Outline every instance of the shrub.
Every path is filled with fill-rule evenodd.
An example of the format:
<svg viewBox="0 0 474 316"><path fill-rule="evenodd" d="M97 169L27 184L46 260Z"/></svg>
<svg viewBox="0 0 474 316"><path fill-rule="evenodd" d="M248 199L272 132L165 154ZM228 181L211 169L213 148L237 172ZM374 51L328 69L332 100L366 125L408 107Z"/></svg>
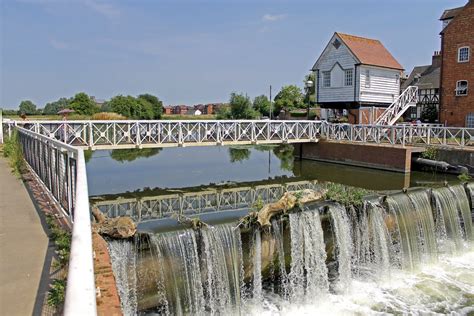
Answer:
<svg viewBox="0 0 474 316"><path fill-rule="evenodd" d="M19 177L24 167L24 162L22 150L19 140L18 132L15 129L10 137L5 139L3 149L4 158L5 157L9 158L9 163L12 169L13 173Z"/></svg>
<svg viewBox="0 0 474 316"><path fill-rule="evenodd" d="M91 119L94 120L125 120L128 118L120 114L113 112L101 112L93 115L92 115Z"/></svg>
<svg viewBox="0 0 474 316"><path fill-rule="evenodd" d="M369 195L371 191L360 188L353 187L335 183L327 183L326 186L327 192L325 196L325 199L340 203L345 206L354 206L358 207L362 206L364 196Z"/></svg>
<svg viewBox="0 0 474 316"><path fill-rule="evenodd" d="M55 307L60 305L64 302L65 298L65 296L66 280L57 279L53 279L50 290L49 289L47 301L49 306L51 306Z"/></svg>

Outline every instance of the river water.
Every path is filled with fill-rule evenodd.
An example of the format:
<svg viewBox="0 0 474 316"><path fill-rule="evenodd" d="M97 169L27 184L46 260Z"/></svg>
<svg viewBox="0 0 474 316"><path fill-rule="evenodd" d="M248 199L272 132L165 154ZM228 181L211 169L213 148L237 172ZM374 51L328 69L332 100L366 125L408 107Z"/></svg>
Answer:
<svg viewBox="0 0 474 316"><path fill-rule="evenodd" d="M246 182L263 182L271 180L283 183L291 181L308 180L328 181L375 190L397 190L405 187L441 184L445 181L456 182L456 176L426 172L413 172L407 175L399 173L305 160L293 161L292 146L254 146L250 147L201 147L130 150L96 151L86 154L89 191L92 196L139 191L146 189L180 189L183 193L187 189L201 186L218 187L224 184L235 184Z"/></svg>
<svg viewBox="0 0 474 316"><path fill-rule="evenodd" d="M474 194L474 184L466 194L456 177L427 172L413 172L409 175L310 161L293 161L291 150L282 146L260 147L204 147L109 151L96 151L87 155L88 179L92 202L106 208L117 203L123 211L114 215L129 215L142 222L142 236L132 241L111 241L110 252L125 315L187 314L208 315L467 315L474 314L474 237L471 205ZM158 232L154 229L146 229L149 222L156 222L156 212L147 217L146 213L156 207L144 202L166 201L172 209L171 200L178 194L182 212L183 197L202 192L238 191L242 188L255 188L296 183L315 183L328 181L380 191L391 191L414 186L439 187L435 190L425 189L390 195L385 202L366 202L356 215L353 209L331 204L323 208L314 208L291 214L283 221L273 221L269 232L240 232L233 223L219 224L199 232L185 229ZM230 211L235 210L237 202L232 201ZM242 207L244 214L252 207L248 205ZM223 217L224 206L216 212ZM450 187L440 187L444 182L450 182ZM199 212L208 209L199 204ZM144 203L144 207L139 212L136 208Z"/></svg>

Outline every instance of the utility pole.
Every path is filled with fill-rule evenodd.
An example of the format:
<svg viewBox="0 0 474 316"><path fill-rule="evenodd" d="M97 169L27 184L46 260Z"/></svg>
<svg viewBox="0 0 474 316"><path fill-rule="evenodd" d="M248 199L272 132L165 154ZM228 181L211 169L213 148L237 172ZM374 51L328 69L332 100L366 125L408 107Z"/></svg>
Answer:
<svg viewBox="0 0 474 316"><path fill-rule="evenodd" d="M272 86L270 85L269 97L270 101L270 110L269 117L271 121L272 119Z"/></svg>

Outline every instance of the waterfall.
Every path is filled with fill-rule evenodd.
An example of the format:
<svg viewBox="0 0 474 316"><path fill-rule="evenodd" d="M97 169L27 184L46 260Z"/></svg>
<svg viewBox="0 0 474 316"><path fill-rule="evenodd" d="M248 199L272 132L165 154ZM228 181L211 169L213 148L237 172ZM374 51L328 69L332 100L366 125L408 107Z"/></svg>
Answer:
<svg viewBox="0 0 474 316"><path fill-rule="evenodd" d="M125 316L137 314L137 294L136 261L136 251L134 243L126 241L114 240L109 243L109 251L111 259L113 272L114 272L116 283L120 298L122 310Z"/></svg>
<svg viewBox="0 0 474 316"><path fill-rule="evenodd" d="M290 272L288 276L289 282L289 297L291 302L302 302L305 298L309 299L313 299L320 294L327 293L329 289L328 272L325 262L326 260L326 254L321 223L318 210L305 210L304 212L289 214L291 246L291 265Z"/></svg>
<svg viewBox="0 0 474 316"><path fill-rule="evenodd" d="M433 197L434 197L437 215L437 221L436 225L438 238L443 251L453 252L451 250L458 251L463 248L463 239L465 235L461 226L461 219L459 215L458 204L457 198L452 191L447 187L433 189Z"/></svg>
<svg viewBox="0 0 474 316"><path fill-rule="evenodd" d="M416 215L420 232L419 236L421 248L422 262L432 262L436 261L438 252L432 208L431 207L430 197L427 190L416 190L418 191L407 192L408 196L413 205L413 209L412 213Z"/></svg>
<svg viewBox="0 0 474 316"><path fill-rule="evenodd" d="M336 240L336 256L338 264L338 274L337 283L335 287L338 292L346 292L350 287L352 275L351 271L352 267L351 263L352 261L352 252L353 248L349 220L345 208L338 204L329 206L329 210L332 220L331 222L333 229L334 236Z"/></svg>
<svg viewBox="0 0 474 316"><path fill-rule="evenodd" d="M241 307L241 292L243 289L242 249L239 230L234 230L232 226L228 225L221 225L202 230L202 235L204 254L202 264L203 270L206 270L206 283L204 284L207 291L206 300L211 314L229 314L234 312L233 309Z"/></svg>
<svg viewBox="0 0 474 316"><path fill-rule="evenodd" d="M281 225L282 225L282 222L279 223L277 220L272 220L272 230L274 238L276 242L276 247L278 254L279 276L280 283L279 284L280 294L283 299L288 299L289 294L289 290L288 286L289 282L286 267L284 247L283 233Z"/></svg>
<svg viewBox="0 0 474 316"><path fill-rule="evenodd" d="M466 240L474 241L474 232L472 226L472 214L471 209L469 203L469 198L464 187L461 185L454 186L449 187L454 197L457 202L459 212L461 213L462 227L464 228L464 232Z"/></svg>
<svg viewBox="0 0 474 316"><path fill-rule="evenodd" d="M277 314L289 307L314 305L315 300L322 298L318 304L331 304L333 299L357 297L367 289L359 286L385 286L386 281L404 275L421 273L418 282L423 281L424 268L446 263L446 253L454 252L459 255L474 240L470 202L474 193L474 184L468 184L466 188L460 185L426 190L413 190L388 196L382 200L366 200L361 208L329 204L326 214L321 209L308 207L271 221L271 234L256 227L240 230L227 223L198 230L185 230L139 236L133 241L110 241L109 248L124 315L146 314L151 313L173 315L228 315L267 312L269 308ZM388 307L373 306L377 311L401 313L410 311L397 303ZM405 293L390 292L390 286L379 293L397 298ZM432 295L443 298L442 289L436 289Z"/></svg>
<svg viewBox="0 0 474 316"><path fill-rule="evenodd" d="M261 272L262 268L262 260L261 255L262 249L261 238L261 234L259 230L254 231L254 241L253 272L253 298L255 303L257 304L262 301L262 276Z"/></svg>
<svg viewBox="0 0 474 316"><path fill-rule="evenodd" d="M199 258L196 237L194 231L190 230L186 230L178 232L173 232L156 235L152 235L151 241L156 248L159 258L157 263L168 273L164 276L165 282L168 285L167 298L171 314L204 314L205 303Z"/></svg>
<svg viewBox="0 0 474 316"><path fill-rule="evenodd" d="M387 202L390 213L396 220L396 227L398 228L400 239L401 260L402 267L409 269L414 269L420 263L423 249L422 241L423 241L422 231L419 222L419 217L414 211L414 206L407 194L398 194L387 197Z"/></svg>

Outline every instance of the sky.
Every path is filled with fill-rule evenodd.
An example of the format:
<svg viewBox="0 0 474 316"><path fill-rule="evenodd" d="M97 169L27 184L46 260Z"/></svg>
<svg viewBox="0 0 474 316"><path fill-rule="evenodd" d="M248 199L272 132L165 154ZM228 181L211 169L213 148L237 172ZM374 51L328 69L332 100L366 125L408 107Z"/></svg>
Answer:
<svg viewBox="0 0 474 316"><path fill-rule="evenodd" d="M335 31L377 39L383 43L408 72L416 65L430 64L433 51L440 49L440 17L444 9L465 5L466 0L400 0L396 1L368 0L325 0L321 1L283 0L123 0L0 0L0 107L8 109L17 108L21 100L31 100L40 107L61 97L68 97L82 91L101 99L108 99L115 95L136 95L147 92L156 95L167 105L223 102L228 100L231 92L241 92L253 97L269 93L269 85L276 93L283 85L294 84L302 87L304 78Z"/></svg>

